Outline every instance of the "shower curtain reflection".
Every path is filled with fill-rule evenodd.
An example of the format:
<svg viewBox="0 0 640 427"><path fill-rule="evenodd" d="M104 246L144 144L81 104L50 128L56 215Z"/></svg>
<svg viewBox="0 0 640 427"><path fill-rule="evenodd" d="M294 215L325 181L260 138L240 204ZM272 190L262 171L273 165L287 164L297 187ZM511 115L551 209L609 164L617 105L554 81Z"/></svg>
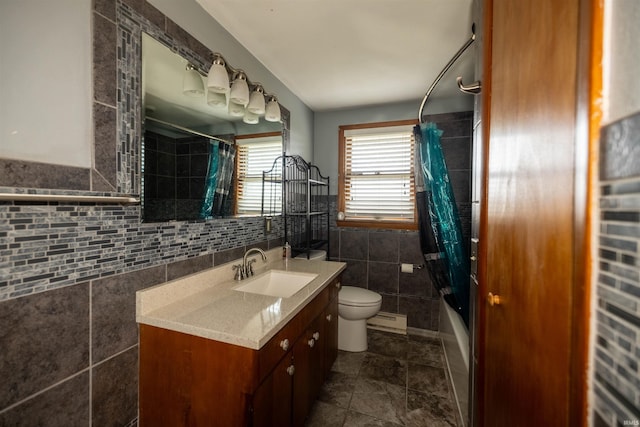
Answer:
<svg viewBox="0 0 640 427"><path fill-rule="evenodd" d="M419 230L423 255L434 285L443 297L462 317L468 327L469 321L469 262L462 234L462 228L440 141L442 133L434 123L424 123L414 128L416 144L416 202L418 206Z"/></svg>
<svg viewBox="0 0 640 427"><path fill-rule="evenodd" d="M204 219L214 217L224 216L226 202L228 201L234 168L236 150L234 145L218 141L210 140L209 161L202 204L200 211L200 218Z"/></svg>

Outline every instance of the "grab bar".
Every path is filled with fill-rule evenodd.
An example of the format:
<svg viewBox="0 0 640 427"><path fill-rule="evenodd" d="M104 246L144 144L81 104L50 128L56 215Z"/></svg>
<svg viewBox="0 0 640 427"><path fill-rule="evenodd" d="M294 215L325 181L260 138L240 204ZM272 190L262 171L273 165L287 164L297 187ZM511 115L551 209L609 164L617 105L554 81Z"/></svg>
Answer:
<svg viewBox="0 0 640 427"><path fill-rule="evenodd" d="M426 93L422 101L419 109L418 116L419 123L424 123L423 118L423 114L426 103L431 93L446 73L451 67L466 50L475 40L475 23L472 26L472 35L445 66L436 78ZM479 89L479 83L478 81L478 91Z"/></svg>
<svg viewBox="0 0 640 427"><path fill-rule="evenodd" d="M117 204L136 204L140 203L140 199L135 197L119 196L96 196L74 195L50 194L9 193L0 193L0 201L30 201L53 202L77 202Z"/></svg>

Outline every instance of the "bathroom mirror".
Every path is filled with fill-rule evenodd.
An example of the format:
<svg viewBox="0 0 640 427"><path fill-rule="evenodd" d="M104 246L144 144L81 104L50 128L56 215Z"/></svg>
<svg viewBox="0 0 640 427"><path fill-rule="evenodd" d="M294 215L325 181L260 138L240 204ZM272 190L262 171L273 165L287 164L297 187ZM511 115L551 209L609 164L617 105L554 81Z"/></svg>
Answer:
<svg viewBox="0 0 640 427"><path fill-rule="evenodd" d="M246 124L241 116L231 116L227 105L213 106L207 103L206 73L207 59L193 55L187 58L177 52L185 52L174 46L169 46L142 32L142 113L141 188L142 220L148 222L207 219L232 216L238 213L236 200L244 193L235 191L237 185L234 166L223 197L216 201L217 207L205 212L202 205L206 205L211 166L223 160L211 159L219 153L236 153L236 142L245 141L248 135L256 136L254 140L263 135L280 135L282 145L279 154L286 150L286 139L283 124L287 124L288 112L281 106L282 118L280 122L266 121L262 115L256 124ZM185 92L185 88L194 82L197 87L202 82L203 93L194 94L194 90ZM245 70L250 81L250 72Z"/></svg>

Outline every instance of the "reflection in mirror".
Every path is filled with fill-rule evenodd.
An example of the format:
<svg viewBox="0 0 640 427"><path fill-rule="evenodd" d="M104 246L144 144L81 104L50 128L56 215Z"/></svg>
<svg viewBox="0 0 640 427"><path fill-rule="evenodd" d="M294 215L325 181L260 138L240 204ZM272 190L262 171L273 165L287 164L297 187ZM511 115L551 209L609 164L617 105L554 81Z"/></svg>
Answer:
<svg viewBox="0 0 640 427"><path fill-rule="evenodd" d="M280 214L282 210L282 191L281 184L273 185L263 185L263 172L273 169L275 161L280 161L282 152L282 135L278 132L237 136L236 142L238 148L237 173L235 193L236 206L235 213L239 215L258 215L271 216Z"/></svg>
<svg viewBox="0 0 640 427"><path fill-rule="evenodd" d="M232 114L235 105L209 103L214 94L204 95L207 90L204 73L184 58L147 34L142 34L142 100L144 115L141 161L142 219L146 222L205 219L238 215L260 215L255 198L263 195L256 192L257 182L254 173L243 181L237 179L249 151L253 151L254 165L270 164L284 151L282 122L265 121L264 115L236 116ZM236 142L241 142L245 149L236 148Z"/></svg>

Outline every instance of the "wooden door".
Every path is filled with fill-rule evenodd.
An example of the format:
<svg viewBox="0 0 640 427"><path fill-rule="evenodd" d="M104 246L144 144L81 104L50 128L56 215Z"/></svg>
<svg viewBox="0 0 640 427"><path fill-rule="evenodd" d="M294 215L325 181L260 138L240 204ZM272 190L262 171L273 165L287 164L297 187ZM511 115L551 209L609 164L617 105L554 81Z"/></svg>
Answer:
<svg viewBox="0 0 640 427"><path fill-rule="evenodd" d="M482 210L479 264L479 364L477 397L481 404L478 410L479 424L489 427L512 426L570 426L571 366L574 346L572 333L575 286L575 222L574 201L583 196L575 193L575 170L578 40L580 0L490 0L485 2L485 46L483 86L483 125L485 132L485 191ZM489 293L500 297L491 299Z"/></svg>

